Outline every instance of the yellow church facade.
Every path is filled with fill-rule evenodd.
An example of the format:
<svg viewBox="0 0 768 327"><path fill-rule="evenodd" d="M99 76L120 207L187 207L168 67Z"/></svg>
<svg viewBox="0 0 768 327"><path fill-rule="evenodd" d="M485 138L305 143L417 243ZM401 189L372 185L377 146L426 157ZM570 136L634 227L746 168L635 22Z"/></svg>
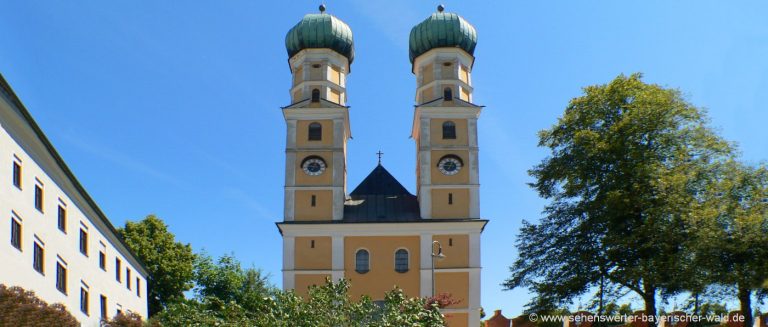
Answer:
<svg viewBox="0 0 768 327"><path fill-rule="evenodd" d="M347 145L351 132L345 80L355 57L351 30L343 21L321 9L320 14L308 14L288 32L286 39L292 82L290 89L291 104L282 108L286 124L285 201L283 222L276 223L283 238L283 288L305 295L310 285L324 284L326 278L350 280L350 297L368 295L374 300L382 300L386 292L398 286L410 297L426 297L447 292L459 302L442 309L450 326L477 326L480 321L481 234L488 220L480 219L477 123L482 107L472 103L471 73L477 36L474 27L458 15L445 12L442 7L413 29L410 36L410 56L417 83L411 135L416 147L417 194L411 194L380 164L350 193L347 187Z"/></svg>

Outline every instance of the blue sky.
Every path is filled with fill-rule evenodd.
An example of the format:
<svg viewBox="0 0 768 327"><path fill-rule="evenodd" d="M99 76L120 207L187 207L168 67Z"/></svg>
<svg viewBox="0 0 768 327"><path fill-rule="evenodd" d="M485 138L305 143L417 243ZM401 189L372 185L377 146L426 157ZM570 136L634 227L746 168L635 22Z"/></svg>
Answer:
<svg viewBox="0 0 768 327"><path fill-rule="evenodd" d="M117 226L153 212L165 220L180 240L215 255L232 252L245 263L265 270L275 284L280 285L281 241L274 222L282 219L284 123L279 107L289 103L290 77L284 45L284 34L307 13L317 11L317 1L185 1L41 1L5 1L0 12L0 69L86 188ZM709 109L712 123L726 138L738 143L746 161L756 163L768 158L768 110L761 104L768 92L768 2L741 2L737 7L721 1L527 1L445 1L447 11L460 13L478 29L479 38L473 75L475 102L486 106L479 122L482 216L491 220L483 235L482 303L487 312L500 308L509 316L518 314L530 297L525 290L501 291L501 286L516 255L513 243L522 219L537 220L544 203L525 183L532 181L526 172L547 154L537 146L536 132L555 123L570 99L580 95L580 87L606 82L622 73L644 72L646 81L681 89L692 104ZM401 0L381 1L327 1L328 12L346 21L354 31L356 58L347 84L353 139L349 144L348 185L352 189L375 167L377 150L385 152L383 163L410 191L415 191L414 144L409 137L416 83L410 69L407 47L409 29L435 11L436 2Z"/></svg>

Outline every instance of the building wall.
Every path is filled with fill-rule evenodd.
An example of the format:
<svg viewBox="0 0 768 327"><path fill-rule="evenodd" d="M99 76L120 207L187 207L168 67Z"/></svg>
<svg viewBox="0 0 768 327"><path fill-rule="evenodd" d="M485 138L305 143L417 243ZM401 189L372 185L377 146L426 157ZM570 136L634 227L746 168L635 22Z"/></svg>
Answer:
<svg viewBox="0 0 768 327"><path fill-rule="evenodd" d="M468 313L463 313L453 312L451 313L446 313L445 317L446 327L469 327L468 320Z"/></svg>
<svg viewBox="0 0 768 327"><path fill-rule="evenodd" d="M467 119L430 119L430 126L431 144L434 146L468 146L468 138ZM456 139L442 139L442 124L447 121L451 121L455 123Z"/></svg>
<svg viewBox="0 0 768 327"><path fill-rule="evenodd" d="M296 161L295 172L296 185L331 185L333 177L333 158L331 152L314 152L298 151L296 154ZM326 171L320 175L316 176L311 176L304 173L301 166L303 162L308 156L316 156L321 157L326 164Z"/></svg>
<svg viewBox="0 0 768 327"><path fill-rule="evenodd" d="M139 271L138 264L117 241L116 237L77 192L75 192L71 183L46 151L31 129L4 95L0 95L0 177L0 263L0 283L10 286L18 286L33 292L49 304L61 303L85 326L97 326L100 318L100 294L107 297L107 313L110 318L116 314L119 304L123 311L131 310L147 318L147 289L146 276ZM44 249L44 273L39 273L33 269L33 242L39 243ZM56 289L56 270L57 262L64 264L67 270L67 295ZM21 250L11 246L11 218L21 222ZM20 189L12 184L13 161L20 161L22 168L22 183ZM80 311L80 287L87 287L89 294L89 316ZM34 205L35 183L43 187L43 211L37 210ZM66 208L66 233L58 229L58 209L60 205ZM81 228L87 231L88 256L81 253L79 246ZM106 271L99 267L99 251L106 252ZM116 280L115 259L121 260L121 283ZM130 291L127 287L126 268L131 270ZM138 276L140 285L135 281Z"/></svg>
<svg viewBox="0 0 768 327"><path fill-rule="evenodd" d="M469 235L465 234L451 234L449 235L433 235L433 240L438 242L442 245L442 249L446 258L436 261L436 268L463 268L470 267L469 262Z"/></svg>
<svg viewBox="0 0 768 327"><path fill-rule="evenodd" d="M296 139L296 147L330 146L333 145L333 120L301 120L297 122ZM322 128L321 140L312 141L308 140L308 126L314 122L321 124Z"/></svg>
<svg viewBox="0 0 768 327"><path fill-rule="evenodd" d="M327 278L330 278L331 276L327 274L297 274L295 278L295 291L297 295L307 298L309 292L309 288L314 285L320 286L325 284Z"/></svg>
<svg viewBox="0 0 768 327"><path fill-rule="evenodd" d="M454 188L446 189L441 188L439 189L432 189L432 194L431 198L432 202L432 218L466 218L470 217L469 212L469 190L465 188L463 189Z"/></svg>
<svg viewBox="0 0 768 327"><path fill-rule="evenodd" d="M323 220L331 220L332 216L332 199L333 195L331 190L302 190L300 191L295 191L295 220L300 221ZM315 196L314 206L312 206L312 196Z"/></svg>
<svg viewBox="0 0 768 327"><path fill-rule="evenodd" d="M431 178L432 184L469 184L469 154L467 150L432 150L431 153ZM445 175L440 172L437 166L441 158L447 155L453 155L459 157L464 164L457 174L453 175Z"/></svg>
<svg viewBox="0 0 768 327"><path fill-rule="evenodd" d="M354 300L363 295L369 295L374 300L383 300L385 293L399 287L409 296L413 297L419 294L419 284L420 240L418 236L353 236L344 238L344 270L345 276L351 283L349 294ZM362 274L355 271L355 254L358 249L366 249L369 253L370 271ZM409 271L402 273L395 271L395 252L399 249L406 249L409 254Z"/></svg>
<svg viewBox="0 0 768 327"><path fill-rule="evenodd" d="M296 253L295 260L295 269L300 270L330 270L332 262L332 242L331 237L295 237L295 244Z"/></svg>

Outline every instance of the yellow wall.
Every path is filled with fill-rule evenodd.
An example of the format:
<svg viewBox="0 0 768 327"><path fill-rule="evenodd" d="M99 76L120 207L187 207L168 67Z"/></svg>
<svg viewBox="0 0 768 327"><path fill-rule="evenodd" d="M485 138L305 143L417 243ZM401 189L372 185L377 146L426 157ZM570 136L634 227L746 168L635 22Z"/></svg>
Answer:
<svg viewBox="0 0 768 327"><path fill-rule="evenodd" d="M422 71L422 85L424 85L433 81L434 79L434 68L433 64L427 64L429 65L425 65Z"/></svg>
<svg viewBox="0 0 768 327"><path fill-rule="evenodd" d="M468 327L468 313L446 313L445 317L446 327Z"/></svg>
<svg viewBox="0 0 768 327"><path fill-rule="evenodd" d="M464 82L468 84L469 84L469 73L466 67L462 66L460 66L460 70L459 79Z"/></svg>
<svg viewBox="0 0 768 327"><path fill-rule="evenodd" d="M329 220L332 220L332 210L333 196L331 190L308 190L304 191L295 191L294 204L294 219L298 221ZM311 207L311 199L312 195L316 195L315 206Z"/></svg>
<svg viewBox="0 0 768 327"><path fill-rule="evenodd" d="M300 147L305 146L333 146L333 120L318 120L314 121L308 120L297 120L296 139L296 145ZM320 123L322 126L322 131L321 140L317 141L308 141L308 126L314 122Z"/></svg>
<svg viewBox="0 0 768 327"><path fill-rule="evenodd" d="M328 100L335 103L340 104L340 92L334 89L330 89L329 91L329 95Z"/></svg>
<svg viewBox="0 0 768 327"><path fill-rule="evenodd" d="M298 151L296 154L296 162L295 185L299 186L312 185L331 185L332 181L333 169L332 152L316 152ZM311 176L306 174L302 169L301 165L305 158L310 156L317 156L322 158L326 164L326 169L320 176Z"/></svg>
<svg viewBox="0 0 768 327"><path fill-rule="evenodd" d="M435 99L432 93L433 93L431 89L432 88L424 90L419 96L418 104L424 103L430 101Z"/></svg>
<svg viewBox="0 0 768 327"><path fill-rule="evenodd" d="M419 270L420 254L419 250L420 240L419 236L407 236L389 237L384 236L380 237L345 237L344 246L345 278L350 279L351 285L349 293L352 299L358 300L361 295L369 295L374 300L382 300L385 293L392 290L396 286L402 289L410 297L419 296L419 289L420 274ZM370 269L367 273L361 274L355 271L355 252L361 248L369 250ZM400 248L406 248L409 253L409 270L404 273L395 272L395 251Z"/></svg>
<svg viewBox="0 0 768 327"><path fill-rule="evenodd" d="M462 88L461 91L460 99L466 101L470 102L470 94L468 89Z"/></svg>
<svg viewBox="0 0 768 327"><path fill-rule="evenodd" d="M430 140L432 145L468 145L468 138L467 119L430 119ZM442 139L442 124L449 120L455 122L456 134L456 139Z"/></svg>
<svg viewBox="0 0 768 327"><path fill-rule="evenodd" d="M469 218L469 193L468 189L432 189L431 193L432 209L432 218ZM449 193L452 194L452 204L449 204Z"/></svg>
<svg viewBox="0 0 768 327"><path fill-rule="evenodd" d="M462 301L460 303L446 307L449 308L467 308L469 299L469 276L468 272L441 272L439 273L435 272L435 286L437 294L444 293L450 293L454 299Z"/></svg>
<svg viewBox="0 0 768 327"><path fill-rule="evenodd" d="M444 253L446 257L444 259L436 261L436 268L465 268L469 267L469 236L465 234L456 234L452 235L433 235L433 241L438 241L441 245Z"/></svg>
<svg viewBox="0 0 768 327"><path fill-rule="evenodd" d="M433 150L431 154L431 180L433 184L467 184L469 181L469 169L468 150ZM463 163L461 170L457 174L450 176L442 174L438 169L437 165L442 157L451 154L459 157Z"/></svg>
<svg viewBox="0 0 768 327"><path fill-rule="evenodd" d="M296 237L294 246L295 252L294 263L297 270L305 269L324 270L328 270L332 269L332 252L331 237L321 237ZM312 241L314 241L314 249L312 246Z"/></svg>
<svg viewBox="0 0 768 327"><path fill-rule="evenodd" d="M339 85L341 84L341 79L340 74L341 76L340 68L335 66L330 66L329 68L328 75L329 81Z"/></svg>
<svg viewBox="0 0 768 327"><path fill-rule="evenodd" d="M295 290L297 294L305 298L307 298L309 286L316 285L321 286L326 284L326 278L330 278L330 275L326 274L295 274Z"/></svg>

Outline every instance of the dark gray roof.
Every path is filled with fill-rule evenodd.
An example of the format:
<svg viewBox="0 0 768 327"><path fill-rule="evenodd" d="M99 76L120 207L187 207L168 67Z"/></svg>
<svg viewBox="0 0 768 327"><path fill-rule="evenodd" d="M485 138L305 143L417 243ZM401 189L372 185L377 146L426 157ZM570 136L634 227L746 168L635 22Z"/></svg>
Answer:
<svg viewBox="0 0 768 327"><path fill-rule="evenodd" d="M345 201L343 222L384 222L417 221L421 220L419 205L417 197L406 190L383 166L379 164L349 195Z"/></svg>

